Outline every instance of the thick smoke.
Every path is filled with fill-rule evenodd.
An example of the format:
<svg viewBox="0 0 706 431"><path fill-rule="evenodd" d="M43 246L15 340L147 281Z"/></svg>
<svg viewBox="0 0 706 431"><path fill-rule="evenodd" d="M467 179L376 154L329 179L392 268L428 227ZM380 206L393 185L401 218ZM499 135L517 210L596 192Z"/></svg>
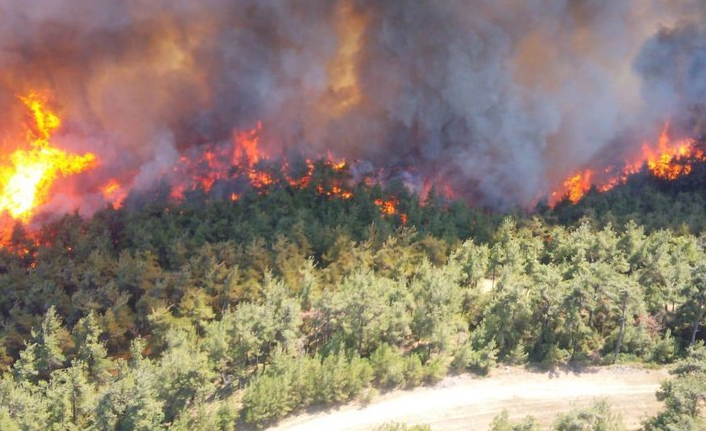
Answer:
<svg viewBox="0 0 706 431"><path fill-rule="evenodd" d="M71 150L97 152L103 164L76 187L93 193L105 179L113 177L138 189L148 187L166 174L187 147L228 141L235 130L248 129L263 121L262 142L273 150L298 150L306 155L323 156L328 148L340 156L373 161L377 166L419 172L426 178L443 178L474 203L501 208L530 205L575 170L634 150L669 118L690 132L701 131L706 101L706 16L702 0L377 0L100 0L32 1L0 0L0 109L0 150L11 148L21 131L23 114L15 96L34 90L50 93L66 124L58 140Z"/></svg>
<svg viewBox="0 0 706 431"><path fill-rule="evenodd" d="M654 117L668 115L682 133L693 136L702 136L706 131L706 21L701 19L697 21L683 21L679 27L662 29L646 43L636 60L635 67L644 80L643 89L644 99Z"/></svg>

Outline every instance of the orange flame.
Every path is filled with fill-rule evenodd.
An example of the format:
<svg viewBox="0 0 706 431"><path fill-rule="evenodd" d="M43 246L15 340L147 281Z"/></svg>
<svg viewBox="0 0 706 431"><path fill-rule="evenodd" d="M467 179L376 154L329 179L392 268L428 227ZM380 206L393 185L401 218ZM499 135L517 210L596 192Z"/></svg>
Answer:
<svg viewBox="0 0 706 431"><path fill-rule="evenodd" d="M690 174L692 166L690 159L702 160L704 157L703 152L698 149L694 148L695 141L691 140L682 140L671 142L668 132L670 126L667 122L660 136L658 143L658 149L655 153L647 145L643 144L643 153L646 157L646 162L649 169L653 175L659 178L669 180L674 180L681 176Z"/></svg>
<svg viewBox="0 0 706 431"><path fill-rule="evenodd" d="M261 194L268 193L274 186L286 186L296 189L303 189L310 186L316 163L307 159L301 173L292 175L288 161L284 159L278 170L260 163L271 159L260 147L262 123L258 122L253 129L233 132L233 145L229 148L212 145L195 159L185 156L180 157L178 164L174 169L176 183L172 185L171 198L178 200L183 200L186 191L200 188L208 192L218 180L228 180L246 179L252 188ZM324 179L314 187L319 195L332 198L350 199L353 195L352 191L348 190L345 184L347 161L343 159L334 159L329 150L323 164L334 172L333 176ZM240 199L240 193L231 193L230 198L234 201Z"/></svg>
<svg viewBox="0 0 706 431"><path fill-rule="evenodd" d="M562 195L566 197L573 203L577 203L585 194L590 188L592 184L591 180L593 176L593 170L588 169L571 177L564 181L563 185L564 189L564 194Z"/></svg>
<svg viewBox="0 0 706 431"><path fill-rule="evenodd" d="M382 214L386 216L393 216L399 214L400 219L404 225L407 223L407 215L398 211L399 199L393 197L386 199L378 199L374 200L374 204L378 207Z"/></svg>
<svg viewBox="0 0 706 431"><path fill-rule="evenodd" d="M254 129L234 133L234 137L235 145L233 155L233 165L239 165L244 161L248 167L256 164L262 157L258 148L259 144L259 134L262 129L262 123L258 121L257 125Z"/></svg>
<svg viewBox="0 0 706 431"><path fill-rule="evenodd" d="M641 171L644 165L655 178L672 181L691 172L695 161L706 161L706 156L702 150L696 147L696 142L690 139L672 140L669 135L670 122L667 122L661 133L655 149L643 142L641 153L632 160L625 161L622 168L611 166L605 169L601 175L596 175L593 170L587 169L573 175L564 181L560 190L551 194L549 204L553 207L561 198L566 198L573 203L577 203L593 185L599 192L604 192L626 182L628 177Z"/></svg>
<svg viewBox="0 0 706 431"><path fill-rule="evenodd" d="M37 207L47 202L51 188L56 179L82 172L97 165L97 157L93 154L75 155L54 147L50 144L49 140L53 133L61 124L59 117L45 107L46 99L35 93L19 98L31 112L34 120L34 127L28 128L27 137L29 149L18 149L8 155L0 156L0 214L6 213L10 218L26 222L32 218Z"/></svg>
<svg viewBox="0 0 706 431"><path fill-rule="evenodd" d="M103 195L105 200L111 203L115 209L119 209L122 205L127 196L127 192L120 184L116 179L111 179L101 188L101 192Z"/></svg>

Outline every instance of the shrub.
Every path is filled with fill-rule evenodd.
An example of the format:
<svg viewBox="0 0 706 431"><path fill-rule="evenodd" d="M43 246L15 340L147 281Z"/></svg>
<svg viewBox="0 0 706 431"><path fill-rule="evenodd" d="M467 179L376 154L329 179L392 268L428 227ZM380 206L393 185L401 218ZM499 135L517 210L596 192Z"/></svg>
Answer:
<svg viewBox="0 0 706 431"><path fill-rule="evenodd" d="M677 343L673 336L672 338L671 330L667 330L665 336L655 343L651 353L651 360L658 363L667 363L671 362L675 359L677 348Z"/></svg>
<svg viewBox="0 0 706 431"><path fill-rule="evenodd" d="M480 375L487 375L492 367L497 365L497 355L498 351L495 346L495 344L492 340L486 347L477 350L467 343L460 347L454 356L451 366L456 372L467 371L471 371Z"/></svg>
<svg viewBox="0 0 706 431"><path fill-rule="evenodd" d="M377 349L376 349L370 357L370 363L373 369L376 386L383 388L394 388L402 386L405 382L406 361L400 352L387 344L383 344Z"/></svg>
<svg viewBox="0 0 706 431"><path fill-rule="evenodd" d="M620 415L612 412L609 405L606 401L600 401L590 407L586 408L576 409L568 413L560 415L555 422L554 429L557 431L624 431L625 427L623 423Z"/></svg>

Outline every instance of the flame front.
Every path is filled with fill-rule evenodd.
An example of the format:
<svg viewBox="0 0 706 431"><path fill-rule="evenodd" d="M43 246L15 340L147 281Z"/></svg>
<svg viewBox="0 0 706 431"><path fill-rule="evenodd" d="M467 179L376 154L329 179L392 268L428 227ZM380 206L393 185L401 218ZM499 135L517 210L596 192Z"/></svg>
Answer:
<svg viewBox="0 0 706 431"><path fill-rule="evenodd" d="M592 184L591 180L593 176L593 170L588 169L571 177L564 181L563 187L564 187L564 196L568 198L573 203L577 203L585 194L590 188ZM555 198L556 194L553 195Z"/></svg>
<svg viewBox="0 0 706 431"><path fill-rule="evenodd" d="M184 199L186 192L200 189L208 193L219 180L226 183L243 179L259 194L265 194L277 187L288 187L295 190L300 190L312 186L321 198L348 200L353 198L353 192L347 183L348 162L344 159L335 159L329 150L326 158L317 163L307 158L301 170L293 173L289 161L285 158L279 159L280 164L272 165L273 160L260 146L260 136L263 126L259 121L254 128L242 131L234 130L232 147L210 145L197 157L182 156L174 170L175 175L170 197L178 201ZM398 216L402 223L407 223L407 215L398 210L399 200L393 196L388 199L378 199L374 202L383 216L389 217ZM314 178L315 166L319 162L333 174L322 178ZM237 202L241 196L239 191L230 191L227 197L230 201ZM107 200L116 184L109 184L103 191ZM367 176L364 180L369 186L377 182Z"/></svg>
<svg viewBox="0 0 706 431"><path fill-rule="evenodd" d="M19 148L5 157L0 156L0 215L5 214L16 220L26 222L31 219L37 207L47 202L51 188L57 178L79 173L95 166L97 162L96 156L91 153L80 155L72 154L51 145L49 139L62 123L58 116L46 108L46 100L38 94L32 93L20 99L31 112L34 120L34 126L27 129L27 148ZM9 226L3 226L3 230L7 230Z"/></svg>
<svg viewBox="0 0 706 431"><path fill-rule="evenodd" d="M692 172L694 162L706 161L706 156L701 148L697 148L695 140L671 140L669 133L670 124L668 121L662 131L655 148L644 142L642 146L642 151L633 160L626 160L622 167L610 166L604 169L601 175L597 175L592 169L586 169L575 174L565 180L560 189L551 194L549 204L553 206L562 199L566 198L573 203L577 203L594 185L599 192L605 192L626 181L629 176L639 172L645 167L654 177L665 180L672 181Z"/></svg>
<svg viewBox="0 0 706 431"><path fill-rule="evenodd" d="M658 151L654 152L647 146L643 144L643 152L646 156L646 162L649 169L656 177L668 180L674 180L681 176L689 174L692 170L691 160L704 160L704 153L699 149L694 147L695 142L692 140L683 140L672 142L669 136L669 123L667 123L664 128L660 136L658 144Z"/></svg>

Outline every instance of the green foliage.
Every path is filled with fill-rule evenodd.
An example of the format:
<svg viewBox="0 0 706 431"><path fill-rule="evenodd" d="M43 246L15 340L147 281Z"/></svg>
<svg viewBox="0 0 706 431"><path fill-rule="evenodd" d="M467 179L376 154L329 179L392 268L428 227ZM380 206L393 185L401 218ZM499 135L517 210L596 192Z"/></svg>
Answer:
<svg viewBox="0 0 706 431"><path fill-rule="evenodd" d="M534 418L530 416L526 417L522 421L517 423L510 421L508 410L503 410L500 415L495 417L491 425L490 431L540 431L541 429Z"/></svg>
<svg viewBox="0 0 706 431"><path fill-rule="evenodd" d="M253 380L246 390L243 400L243 417L246 422L261 427L282 418L292 411L294 407L290 399L291 389L288 384L289 382L281 376L273 375L264 375Z"/></svg>
<svg viewBox="0 0 706 431"><path fill-rule="evenodd" d="M100 339L103 334L103 330L99 324L98 320L93 312L89 312L87 316L78 321L73 330L73 334L75 349L75 358L84 363L87 368L88 372L93 380L100 383L106 383L110 376L110 371L114 366L113 361L109 358L105 345Z"/></svg>
<svg viewBox="0 0 706 431"><path fill-rule="evenodd" d="M450 367L457 372L470 371L480 375L487 375L491 369L495 367L497 363L497 355L498 351L494 344L492 340L488 345L476 350L471 343L467 343L460 347L455 354Z"/></svg>
<svg viewBox="0 0 706 431"><path fill-rule="evenodd" d="M168 431L235 431L236 422L238 421L237 413L231 404L227 402L221 402L214 405L200 405L195 408L184 410L180 416L168 426Z"/></svg>
<svg viewBox="0 0 706 431"><path fill-rule="evenodd" d="M678 363L675 369L671 373L676 377L663 383L657 394L657 398L665 403L665 409L656 416L646 422L645 427L646 431L667 430L695 430L706 429L706 423L703 416L703 405L706 400L706 346L702 343L698 343L690 348L688 357Z"/></svg>
<svg viewBox="0 0 706 431"><path fill-rule="evenodd" d="M54 307L50 307L43 319L39 330L32 332L32 345L34 350L36 371L39 377L48 379L52 371L59 368L65 362L66 358L62 349L62 338L66 338L65 331L62 326L60 319Z"/></svg>
<svg viewBox="0 0 706 431"><path fill-rule="evenodd" d="M398 281L377 276L374 274L357 272L345 278L337 289L324 292L315 306L318 312L317 325L330 334L324 350L353 349L362 355L370 354L381 343L399 344L410 332L411 319L408 310L411 304L402 284Z"/></svg>
<svg viewBox="0 0 706 431"><path fill-rule="evenodd" d="M323 358L305 358L301 360L280 355L268 371L255 377L247 387L243 397L242 417L247 423L262 427L282 418L292 411L314 405L326 405L339 404L358 397L370 383L372 378L372 370L367 361L355 356L349 359L342 352Z"/></svg>
<svg viewBox="0 0 706 431"><path fill-rule="evenodd" d="M671 363L675 359L678 347L676 339L672 335L670 330L668 329L663 338L662 338L656 342L651 353L651 360L657 363Z"/></svg>
<svg viewBox="0 0 706 431"><path fill-rule="evenodd" d="M201 351L187 333L179 331L168 334L167 339L168 346L159 363L159 367L155 370L156 378L156 386L160 399L165 401L164 410L165 420L170 422L189 406L203 402L206 397L213 393L214 389L215 374L209 365L208 358L205 352Z"/></svg>
<svg viewBox="0 0 706 431"><path fill-rule="evenodd" d="M623 431L626 429L619 414L612 412L609 404L605 401L599 401L590 407L576 409L568 413L559 415L555 422L554 427L554 431Z"/></svg>
<svg viewBox="0 0 706 431"><path fill-rule="evenodd" d="M645 226L627 221L626 208L592 208L593 219L578 220L583 207L561 205L537 218L498 216L446 201L431 192L423 205L400 184L358 188L349 200L320 195L315 188L342 174L320 164L310 185L300 190L279 183L261 193L249 192L233 203L199 191L184 204L170 203L165 189L127 208L103 210L87 221L74 213L44 227L34 241L22 227L15 229L11 242L31 252L22 256L0 248L0 429L187 430L232 429L238 419L261 427L307 406L328 406L371 396L382 390L439 382L449 370L487 374L498 362L521 365L529 361L551 367L568 363L602 364L624 359L668 363L684 356L684 348L703 339L706 275L706 241L686 230L660 230L656 215ZM699 402L700 374L686 373L662 390L668 408L660 424L699 424L689 413ZM408 223L398 215L383 215L373 201L395 195ZM605 412L596 407L582 416L575 412L572 421L594 426ZM504 423L504 429L532 429L533 425ZM701 217L688 220L690 226L706 226ZM233 408L242 397L242 412Z"/></svg>

